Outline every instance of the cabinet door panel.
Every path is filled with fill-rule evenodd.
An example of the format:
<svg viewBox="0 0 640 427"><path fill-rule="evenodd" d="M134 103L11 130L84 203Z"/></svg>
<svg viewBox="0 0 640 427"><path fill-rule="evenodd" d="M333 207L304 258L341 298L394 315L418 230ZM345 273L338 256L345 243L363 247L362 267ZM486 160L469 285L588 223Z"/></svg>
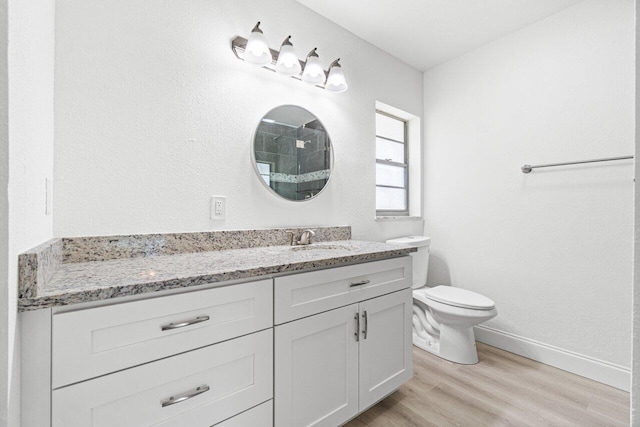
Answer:
<svg viewBox="0 0 640 427"><path fill-rule="evenodd" d="M168 427L209 427L271 398L273 390L273 333L271 329L256 333L87 381L54 390L52 394L52 427L141 427L145 426Z"/></svg>
<svg viewBox="0 0 640 427"><path fill-rule="evenodd" d="M289 323L275 328L275 425L279 427L306 426L337 426L356 415L358 411L358 343L355 336L355 319L358 315L357 304L352 305Z"/></svg>
<svg viewBox="0 0 640 427"><path fill-rule="evenodd" d="M412 357L411 314L412 306L412 293L411 289L401 291L360 303L360 316L361 336L359 356L360 385L359 400L359 410L363 411L396 389L402 384L411 378L413 374Z"/></svg>
<svg viewBox="0 0 640 427"><path fill-rule="evenodd" d="M268 401L221 423L215 425L215 427L273 427L273 400Z"/></svg>

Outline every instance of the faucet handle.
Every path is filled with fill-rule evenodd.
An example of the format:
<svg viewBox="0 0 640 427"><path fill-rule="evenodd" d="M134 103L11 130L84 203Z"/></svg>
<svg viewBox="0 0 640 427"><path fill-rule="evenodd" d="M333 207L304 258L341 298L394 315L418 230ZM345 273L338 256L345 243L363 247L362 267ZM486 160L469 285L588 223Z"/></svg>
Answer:
<svg viewBox="0 0 640 427"><path fill-rule="evenodd" d="M286 232L289 236L289 244L290 246L294 246L295 231L287 230Z"/></svg>

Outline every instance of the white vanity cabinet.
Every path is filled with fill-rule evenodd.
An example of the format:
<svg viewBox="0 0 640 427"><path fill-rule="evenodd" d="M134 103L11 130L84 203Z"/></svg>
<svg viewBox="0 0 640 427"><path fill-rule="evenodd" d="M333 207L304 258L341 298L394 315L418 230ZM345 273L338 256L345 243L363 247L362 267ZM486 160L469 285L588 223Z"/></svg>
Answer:
<svg viewBox="0 0 640 427"><path fill-rule="evenodd" d="M275 367L274 420L277 427L318 426L337 426L349 420L395 390L412 377L412 365L411 312L412 308L411 277L411 263L408 258L395 259L290 276L275 279L275 319L289 319L293 313L302 318L275 326ZM356 302L336 309L329 301ZM318 306L329 310L320 312L314 311ZM321 283L322 276L330 283Z"/></svg>
<svg viewBox="0 0 640 427"><path fill-rule="evenodd" d="M411 344L411 257L403 257L266 278L243 283L211 284L197 290L173 291L116 302L112 300L21 312L22 368L22 427L140 427L145 426L180 427L236 427L339 426L398 388L412 376Z"/></svg>

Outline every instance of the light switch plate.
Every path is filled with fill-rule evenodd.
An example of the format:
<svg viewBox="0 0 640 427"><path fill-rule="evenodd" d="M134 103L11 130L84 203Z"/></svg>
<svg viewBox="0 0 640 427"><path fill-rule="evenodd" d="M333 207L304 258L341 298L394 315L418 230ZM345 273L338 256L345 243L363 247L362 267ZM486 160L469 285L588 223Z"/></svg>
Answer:
<svg viewBox="0 0 640 427"><path fill-rule="evenodd" d="M210 201L210 219L213 220L224 221L226 218L226 196L211 196Z"/></svg>

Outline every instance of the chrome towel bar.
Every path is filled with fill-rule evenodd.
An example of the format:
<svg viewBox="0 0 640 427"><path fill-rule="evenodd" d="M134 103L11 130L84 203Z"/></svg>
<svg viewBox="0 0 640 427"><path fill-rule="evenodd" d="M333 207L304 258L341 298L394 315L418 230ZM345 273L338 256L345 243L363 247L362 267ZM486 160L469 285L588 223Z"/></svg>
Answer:
<svg viewBox="0 0 640 427"><path fill-rule="evenodd" d="M591 163L612 161L623 160L634 159L634 156L623 156L619 157L603 158L600 159L586 160L570 162L557 163L537 165L530 165L526 164L521 167L521 171L526 174L530 173L533 169L540 168L560 166L580 164Z"/></svg>

